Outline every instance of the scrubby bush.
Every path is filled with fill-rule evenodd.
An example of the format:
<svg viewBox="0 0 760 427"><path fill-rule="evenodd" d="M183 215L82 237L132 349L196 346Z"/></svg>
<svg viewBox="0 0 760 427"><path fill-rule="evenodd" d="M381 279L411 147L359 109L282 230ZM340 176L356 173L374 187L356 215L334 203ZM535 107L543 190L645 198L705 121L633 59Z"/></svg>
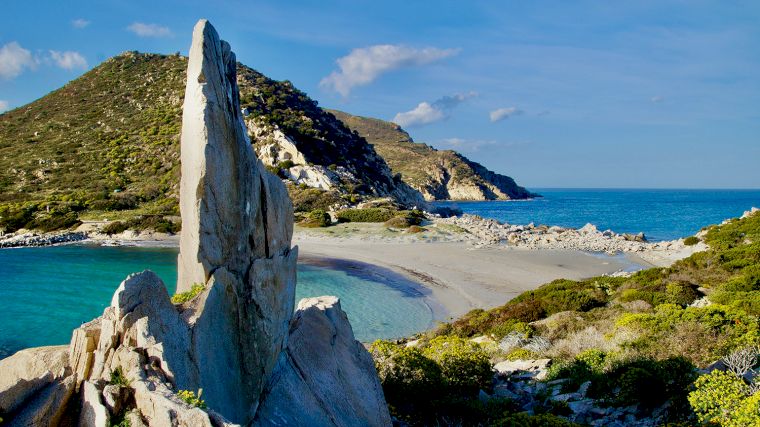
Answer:
<svg viewBox="0 0 760 427"><path fill-rule="evenodd" d="M691 284L682 282L676 282L666 284L665 298L668 303L686 306L690 304L695 300L701 296Z"/></svg>
<svg viewBox="0 0 760 427"><path fill-rule="evenodd" d="M175 304L181 304L191 300L205 290L205 286L200 283L194 283L189 291L178 293L172 296L171 302Z"/></svg>
<svg viewBox="0 0 760 427"><path fill-rule="evenodd" d="M106 234L111 235L115 234L119 234L125 231L128 227L126 223L121 221L114 221L107 224L103 227L101 231Z"/></svg>
<svg viewBox="0 0 760 427"><path fill-rule="evenodd" d="M384 222L389 220L395 215L394 211L384 208L368 208L364 209L347 209L339 211L336 215L339 222Z"/></svg>
<svg viewBox="0 0 760 427"><path fill-rule="evenodd" d="M411 225L407 230L408 233L419 233L427 231L427 229L419 226L417 225Z"/></svg>
<svg viewBox="0 0 760 427"><path fill-rule="evenodd" d="M440 365L444 382L451 393L459 395L476 395L479 389L490 389L493 374L491 363L488 356L478 343L457 337L436 337L430 341L423 351L426 356L435 361Z"/></svg>
<svg viewBox="0 0 760 427"><path fill-rule="evenodd" d="M534 352L524 348L518 348L509 352L506 356L506 360L530 360L538 358L538 354Z"/></svg>
<svg viewBox="0 0 760 427"><path fill-rule="evenodd" d="M700 239L694 236L688 236L690 237L686 237L683 242L686 246L691 246L695 245L700 242Z"/></svg>
<svg viewBox="0 0 760 427"><path fill-rule="evenodd" d="M425 355L420 349L412 347L401 347L385 341L377 341L369 347L374 359L377 371L389 404L402 410L407 410L429 399L440 398L443 391L444 381L440 365Z"/></svg>
<svg viewBox="0 0 760 427"><path fill-rule="evenodd" d="M290 183L286 186L293 205L294 212L310 212L319 209L327 211L335 204L341 202L340 196L335 191L326 191L321 189L308 187L304 188L300 188Z"/></svg>
<svg viewBox="0 0 760 427"><path fill-rule="evenodd" d="M701 423L735 427L744 426L760 426L760 416L758 409L760 394L750 395L748 387L743 380L731 373L716 370L710 373L700 376L694 384L695 390L688 395L688 400Z"/></svg>
<svg viewBox="0 0 760 427"><path fill-rule="evenodd" d="M124 374L121 367L116 367L111 373L109 384L112 385L125 386L129 386L129 381Z"/></svg>
<svg viewBox="0 0 760 427"><path fill-rule="evenodd" d="M481 418L486 414L495 411L493 407L484 406L475 399L480 389L490 389L493 374L491 364L487 354L478 344L456 337L437 337L418 348L397 345L387 341L375 341L370 348L386 398L394 415L413 423L428 424L434 423L444 417L451 417L465 419L471 422L472 417ZM503 411L495 415L503 416ZM502 405L493 402L498 408Z"/></svg>
<svg viewBox="0 0 760 427"><path fill-rule="evenodd" d="M182 400L190 405L194 406L201 409L206 409L207 407L205 401L201 399L203 389L199 389L197 394L197 396L195 392L188 390L179 390L176 395Z"/></svg>
<svg viewBox="0 0 760 427"><path fill-rule="evenodd" d="M299 224L304 227L312 228L319 227L326 227L331 225L331 219L329 214L323 210L319 209L310 212Z"/></svg>

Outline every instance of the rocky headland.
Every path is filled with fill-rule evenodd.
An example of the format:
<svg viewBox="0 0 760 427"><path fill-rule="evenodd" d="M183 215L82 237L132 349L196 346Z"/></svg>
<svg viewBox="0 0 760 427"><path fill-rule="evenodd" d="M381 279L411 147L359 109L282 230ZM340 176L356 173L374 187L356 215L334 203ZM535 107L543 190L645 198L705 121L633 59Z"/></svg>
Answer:
<svg viewBox="0 0 760 427"><path fill-rule="evenodd" d="M292 209L284 184L257 161L243 126L236 82L235 55L207 21L201 20L195 27L188 65L182 129L181 211L184 224L180 240L178 293L183 296L181 303L173 304L161 279L150 271L133 274L121 283L104 314L74 330L70 346L27 349L0 361L0 412L7 425L67 425L104 426L125 421L134 426L324 425L329 426L390 425L391 421L371 356L356 339L336 297L306 299L294 306L297 248L291 247Z"/></svg>

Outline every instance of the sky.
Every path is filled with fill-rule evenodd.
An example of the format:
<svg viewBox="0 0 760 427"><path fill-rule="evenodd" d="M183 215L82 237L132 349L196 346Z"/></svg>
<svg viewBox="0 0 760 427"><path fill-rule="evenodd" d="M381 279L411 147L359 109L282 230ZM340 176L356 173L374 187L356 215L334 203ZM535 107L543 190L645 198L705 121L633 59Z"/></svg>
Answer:
<svg viewBox="0 0 760 427"><path fill-rule="evenodd" d="M207 17L236 53L239 61L277 80L289 80L324 107L397 122L416 140L440 149L454 149L527 187L660 188L760 188L760 1L536 1L532 2L454 1L129 1L128 0L4 2L0 16L0 111L22 106L65 84L108 58L127 50L187 54L194 22Z"/></svg>

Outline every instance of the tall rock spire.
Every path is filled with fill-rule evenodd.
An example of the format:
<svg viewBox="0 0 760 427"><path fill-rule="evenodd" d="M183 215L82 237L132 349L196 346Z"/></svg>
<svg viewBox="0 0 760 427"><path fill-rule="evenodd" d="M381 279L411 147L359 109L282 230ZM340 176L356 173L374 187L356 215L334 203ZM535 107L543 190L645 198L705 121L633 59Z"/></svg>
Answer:
<svg viewBox="0 0 760 427"><path fill-rule="evenodd" d="M266 171L254 154L242 120L236 76L236 59L228 43L221 41L213 26L205 19L195 25L189 57L181 139L181 162L180 209L183 223L178 262L178 292L190 290L193 284L200 283L209 289L193 325L195 352L205 358L198 363L199 379L198 386L203 388L209 404L237 422L247 419L249 408L254 407L287 337L288 323L294 308L295 274L297 251L290 248L292 232L292 206L283 182ZM238 382L240 387L229 386Z"/></svg>

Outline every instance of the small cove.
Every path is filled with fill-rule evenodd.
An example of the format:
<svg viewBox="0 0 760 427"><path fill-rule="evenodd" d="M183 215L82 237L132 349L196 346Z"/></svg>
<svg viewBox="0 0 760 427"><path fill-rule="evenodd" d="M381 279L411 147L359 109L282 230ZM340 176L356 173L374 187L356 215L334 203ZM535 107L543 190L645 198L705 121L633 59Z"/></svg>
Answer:
<svg viewBox="0 0 760 427"><path fill-rule="evenodd" d="M0 250L0 359L23 348L47 345L68 344L73 328L102 314L118 285L128 274L148 269L154 271L165 281L170 295L175 291L177 248L80 245L63 245L54 247L6 249ZM381 338L397 338L425 330L433 324L433 314L425 288L391 271L369 265L338 260L315 258L299 260L296 299L325 295L335 295L341 298L342 308L346 311L358 341L369 342Z"/></svg>

